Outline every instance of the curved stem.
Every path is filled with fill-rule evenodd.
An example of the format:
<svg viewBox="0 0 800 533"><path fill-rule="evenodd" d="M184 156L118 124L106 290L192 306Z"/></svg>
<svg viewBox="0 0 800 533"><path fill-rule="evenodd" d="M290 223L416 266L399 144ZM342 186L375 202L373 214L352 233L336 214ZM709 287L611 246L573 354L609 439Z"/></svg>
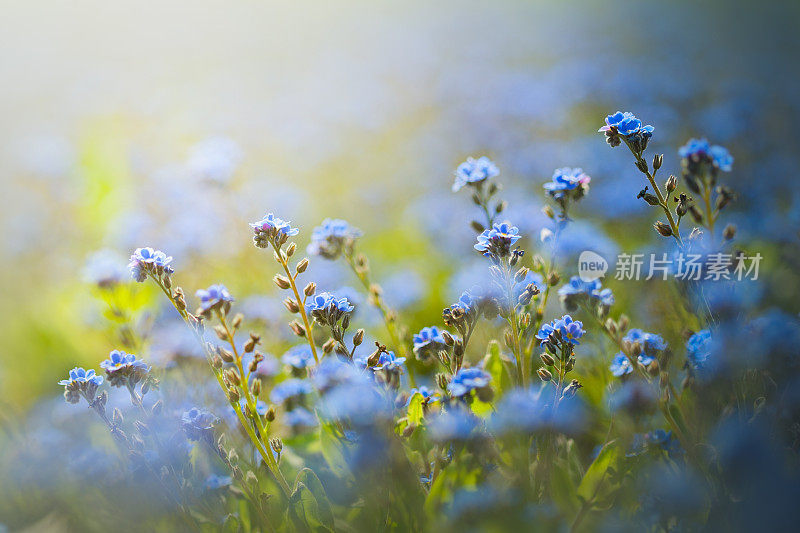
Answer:
<svg viewBox="0 0 800 533"><path fill-rule="evenodd" d="M275 255L284 270L289 281L296 300L306 333L306 337L310 346L315 362L319 364L319 359L316 346L313 337L312 324L307 315L305 308L305 295L302 299L296 284L296 275L291 274L288 264L288 259L284 257L283 252L279 250Z"/></svg>

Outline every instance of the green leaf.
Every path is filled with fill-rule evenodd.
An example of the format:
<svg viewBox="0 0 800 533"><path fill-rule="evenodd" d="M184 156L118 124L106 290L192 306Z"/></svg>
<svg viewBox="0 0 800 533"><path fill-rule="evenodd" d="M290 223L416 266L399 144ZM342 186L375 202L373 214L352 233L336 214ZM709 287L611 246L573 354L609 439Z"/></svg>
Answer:
<svg viewBox="0 0 800 533"><path fill-rule="evenodd" d="M593 502L605 495L613 488L609 482L609 478L621 455L620 447L615 441L611 441L604 446L596 458L587 470L577 489L577 496L586 502Z"/></svg>
<svg viewBox="0 0 800 533"><path fill-rule="evenodd" d="M564 516L571 518L577 513L580 506L580 502L577 496L577 487L571 476L567 465L561 461L556 461L552 466L550 481L551 481L551 496L554 502Z"/></svg>
<svg viewBox="0 0 800 533"><path fill-rule="evenodd" d="M304 485L310 491L314 498L316 503L316 519L324 526L332 530L334 529L334 518L332 508L323 485L316 474L310 468L305 468L297 475L296 486Z"/></svg>
<svg viewBox="0 0 800 533"><path fill-rule="evenodd" d="M507 366L501 353L499 344L495 339L488 343L487 353L484 359L483 367L492 377L492 386L494 387L497 397L500 397L504 391L510 390L512 387L511 380L507 370Z"/></svg>
<svg viewBox="0 0 800 533"><path fill-rule="evenodd" d="M342 442L336 433L335 427L330 424L321 424L319 433L320 435L320 443L322 454L331 470L338 476L346 480L352 480L352 475L348 467L344 454Z"/></svg>
<svg viewBox="0 0 800 533"><path fill-rule="evenodd" d="M408 425L418 426L422 423L424 415L423 406L424 397L420 392L416 392L411 396L407 413L407 419Z"/></svg>

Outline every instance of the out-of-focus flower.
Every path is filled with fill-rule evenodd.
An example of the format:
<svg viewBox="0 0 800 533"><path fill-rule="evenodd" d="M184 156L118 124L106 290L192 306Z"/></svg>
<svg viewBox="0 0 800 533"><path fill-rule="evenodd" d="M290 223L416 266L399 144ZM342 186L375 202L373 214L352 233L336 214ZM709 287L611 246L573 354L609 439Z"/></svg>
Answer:
<svg viewBox="0 0 800 533"><path fill-rule="evenodd" d="M564 167L555 170L551 181L544 184L543 186L545 190L550 196L556 200L560 200L566 198L577 200L581 198L586 194L591 177L584 173L581 168L576 168Z"/></svg>
<svg viewBox="0 0 800 533"><path fill-rule="evenodd" d="M686 347L688 363L693 369L698 370L705 369L712 350L712 339L710 330L704 329L692 335L686 343Z"/></svg>
<svg viewBox="0 0 800 533"><path fill-rule="evenodd" d="M694 165L704 163L709 163L720 170L728 172L732 170L733 158L727 149L718 145L710 145L707 139L700 139L692 138L683 146L678 151L680 157L685 160L683 165Z"/></svg>
<svg viewBox="0 0 800 533"><path fill-rule="evenodd" d="M608 368L615 377L620 377L629 374L633 372L633 368L631 365L629 360L625 354L621 352L617 353Z"/></svg>
<svg viewBox="0 0 800 533"><path fill-rule="evenodd" d="M482 369L477 367L472 367L468 368L463 368L458 371L448 386L448 392L455 397L460 397L468 394L474 390L485 389L489 387L491 381L491 377L489 373Z"/></svg>
<svg viewBox="0 0 800 533"><path fill-rule="evenodd" d="M445 347L445 341L439 329L435 326L425 327L418 333L413 336L414 352L417 356L434 354Z"/></svg>
<svg viewBox="0 0 800 533"><path fill-rule="evenodd" d="M423 400L422 401L423 405L437 402L442 397L438 391L433 391L426 386L420 386L419 388L415 388L410 390L408 400L406 403L406 407L409 405L414 394L418 393L422 396Z"/></svg>
<svg viewBox="0 0 800 533"><path fill-rule="evenodd" d="M283 355L282 360L283 363L297 369L302 369L311 365L314 361L312 353L309 344L301 344L292 347Z"/></svg>
<svg viewBox="0 0 800 533"><path fill-rule="evenodd" d="M308 428L317 426L317 419L313 414L303 407L298 406L287 412L282 420L287 425L293 428Z"/></svg>
<svg viewBox="0 0 800 533"><path fill-rule="evenodd" d="M194 407L184 412L181 418L181 425L189 440L197 441L210 436L218 419L210 412Z"/></svg>
<svg viewBox="0 0 800 533"><path fill-rule="evenodd" d="M361 236L362 232L344 220L338 219L325 219L321 226L316 227L312 232L311 241L307 248L307 252L312 255L317 255L329 259L335 259L344 251L345 247L351 247L353 242Z"/></svg>
<svg viewBox="0 0 800 533"><path fill-rule="evenodd" d="M125 267L125 262L123 258L111 250L99 250L91 255L88 259L84 267L83 275L85 280L100 287L108 287L121 282L128 277L128 272Z"/></svg>
<svg viewBox="0 0 800 533"><path fill-rule="evenodd" d="M451 189L455 192L467 185L472 185L484 182L488 179L499 175L499 168L488 158L484 156L477 159L470 157L458 166L455 172L455 180Z"/></svg>
<svg viewBox="0 0 800 533"><path fill-rule="evenodd" d="M604 289L599 279L586 282L577 276L573 276L568 283L562 286L558 291L561 302L568 311L575 311L580 305L594 301L607 310L615 301L612 291L607 288Z"/></svg>
<svg viewBox="0 0 800 533"><path fill-rule="evenodd" d="M242 159L242 150L236 142L228 138L222 137L212 137L199 142L190 148L186 166L191 175L200 179L225 184L232 178Z"/></svg>
<svg viewBox="0 0 800 533"><path fill-rule="evenodd" d="M311 385L307 380L292 378L281 382L274 387L270 394L270 400L275 403L279 404L294 398L311 393L312 389Z"/></svg>
<svg viewBox="0 0 800 533"><path fill-rule="evenodd" d="M232 483L232 478L229 476L224 476L212 474L207 477L204 483L204 487L208 490L216 490L224 488L230 486Z"/></svg>
<svg viewBox="0 0 800 533"><path fill-rule="evenodd" d="M106 370L107 377L110 384L116 387L134 385L143 379L151 369L144 361L137 359L136 355L123 352L119 350L114 350L109 353L109 358L100 363L100 367Z"/></svg>
<svg viewBox="0 0 800 533"><path fill-rule="evenodd" d="M428 423L428 432L432 440L440 443L452 441L464 441L476 436L479 423L478 419L469 410L462 408L453 408L444 410L431 418Z"/></svg>
<svg viewBox="0 0 800 533"><path fill-rule="evenodd" d="M637 345L641 348L641 352L638 358L638 362L645 366L649 365L656 357L659 353L667 348L667 344L662 337L656 334L645 332L638 328L634 328L629 331L627 335L622 340L633 345L634 350Z"/></svg>
<svg viewBox="0 0 800 533"><path fill-rule="evenodd" d="M197 290L196 295L200 300L200 305L196 314L203 315L208 315L211 311L223 308L230 305L234 300L227 288L221 284L215 284L204 290Z"/></svg>

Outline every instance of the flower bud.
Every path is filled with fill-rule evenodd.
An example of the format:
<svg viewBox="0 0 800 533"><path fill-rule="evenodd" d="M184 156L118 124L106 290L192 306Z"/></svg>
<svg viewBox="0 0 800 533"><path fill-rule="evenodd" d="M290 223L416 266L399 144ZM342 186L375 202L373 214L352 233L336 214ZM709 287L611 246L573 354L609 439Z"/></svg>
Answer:
<svg viewBox="0 0 800 533"><path fill-rule="evenodd" d="M723 233L723 238L726 240L731 240L735 237L737 229L735 225L731 224L729 224L724 228Z"/></svg>
<svg viewBox="0 0 800 533"><path fill-rule="evenodd" d="M234 360L234 356L229 350L220 347L218 350L218 353L222 360L227 363L232 363Z"/></svg>
<svg viewBox="0 0 800 533"><path fill-rule="evenodd" d="M295 314L299 312L299 307L296 301L291 298L287 297L283 302L283 303L286 308L290 313Z"/></svg>
<svg viewBox="0 0 800 533"><path fill-rule="evenodd" d="M546 353L542 353L541 355L540 353L540 358L545 365L550 366L554 366L555 362L555 360L551 355Z"/></svg>
<svg viewBox="0 0 800 533"><path fill-rule="evenodd" d="M316 285L314 282L310 282L305 286L304 290L304 294L307 296L311 296L315 293L316 289Z"/></svg>
<svg viewBox="0 0 800 533"><path fill-rule="evenodd" d="M258 484L258 480L256 474L252 471L248 471L245 477L245 482L249 485L254 486Z"/></svg>
<svg viewBox="0 0 800 533"><path fill-rule="evenodd" d="M306 332L305 328L296 321L294 321L289 324L289 326L295 334L296 335L300 337L305 337L306 333Z"/></svg>
<svg viewBox="0 0 800 533"><path fill-rule="evenodd" d="M552 375L550 371L543 367L542 367L537 370L537 373L542 381L547 382L551 380L552 379Z"/></svg>
<svg viewBox="0 0 800 533"><path fill-rule="evenodd" d="M232 321L232 325L233 327L238 329L240 327L242 322L245 316L241 313L237 313L234 317Z"/></svg>
<svg viewBox="0 0 800 533"><path fill-rule="evenodd" d="M665 184L665 188L668 193L672 192L676 189L677 185L677 180L676 176L672 175L670 175L666 181Z"/></svg>
<svg viewBox="0 0 800 533"><path fill-rule="evenodd" d="M228 339L228 335L225 329L225 328L220 325L218 325L214 327L214 329L215 333L219 339L223 341L227 341Z"/></svg>
<svg viewBox="0 0 800 533"><path fill-rule="evenodd" d="M293 242L287 247L286 252L287 257L290 257L295 253L296 249L296 244Z"/></svg>
<svg viewBox="0 0 800 533"><path fill-rule="evenodd" d="M260 394L261 390L261 380L257 378L255 378L251 386L251 390L253 395L257 398Z"/></svg>
<svg viewBox="0 0 800 533"><path fill-rule="evenodd" d="M550 205L545 205L545 206L542 210L542 211L547 217L551 219L555 218L555 213L553 209Z"/></svg>
<svg viewBox="0 0 800 533"><path fill-rule="evenodd" d="M308 258L304 258L297 264L296 269L297 273L301 273L305 272L309 264L309 262Z"/></svg>
<svg viewBox="0 0 800 533"><path fill-rule="evenodd" d="M661 168L663 161L663 154L655 154L653 158L653 166L654 170L657 170Z"/></svg>
<svg viewBox="0 0 800 533"><path fill-rule="evenodd" d="M265 415L265 419L269 422L271 422L275 420L276 416L276 412L274 406L270 406L267 411Z"/></svg>
<svg viewBox="0 0 800 533"><path fill-rule="evenodd" d="M352 341L354 346L356 347L362 344L365 332L364 329L358 329L354 336L353 337Z"/></svg>
<svg viewBox="0 0 800 533"><path fill-rule="evenodd" d="M326 354L329 354L334 350L336 343L334 339L330 338L322 345L323 352Z"/></svg>
<svg viewBox="0 0 800 533"><path fill-rule="evenodd" d="M483 225L477 221L473 220L474 221L471 221L470 225L472 229L479 233L482 233L485 229Z"/></svg>
<svg viewBox="0 0 800 533"><path fill-rule="evenodd" d="M654 229L661 235L665 237L668 237L672 235L672 231L671 227L667 224L661 221L657 221L654 225Z"/></svg>
<svg viewBox="0 0 800 533"><path fill-rule="evenodd" d="M270 445L273 450L274 450L276 454L280 454L282 450L283 446L282 440L280 438L276 437L269 440L270 444Z"/></svg>
<svg viewBox="0 0 800 533"><path fill-rule="evenodd" d="M220 356L218 355L214 355L211 360L211 364L213 368L218 369L222 368L223 364L223 362Z"/></svg>
<svg viewBox="0 0 800 533"><path fill-rule="evenodd" d="M453 336L447 331L442 329L441 334L441 335L444 340L446 345L448 346L452 346L455 342L455 340Z"/></svg>
<svg viewBox="0 0 800 533"><path fill-rule="evenodd" d="M286 289L290 288L291 284L289 279L284 276L280 275L275 275L272 282L281 289Z"/></svg>

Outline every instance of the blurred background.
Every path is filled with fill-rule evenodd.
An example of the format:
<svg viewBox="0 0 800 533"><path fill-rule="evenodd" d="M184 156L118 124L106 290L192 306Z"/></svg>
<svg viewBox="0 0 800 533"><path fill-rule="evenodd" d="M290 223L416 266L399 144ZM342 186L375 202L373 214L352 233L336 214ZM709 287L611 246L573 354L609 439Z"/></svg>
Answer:
<svg viewBox="0 0 800 533"><path fill-rule="evenodd" d="M796 68L800 4L793 2L359 2L48 2L4 3L0 27L0 207L2 275L0 279L0 418L18 422L37 409L51 413L62 392L56 384L74 364L95 366L114 345L114 334L92 287L104 278L126 277L127 256L138 246L154 246L173 255L178 280L189 292L216 282L226 283L249 318L257 319L283 343L290 341L287 317L271 279L275 271L270 255L253 247L248 223L271 211L300 227L299 244L306 246L312 228L328 217L345 218L366 232L362 245L391 304L411 330L441 321L441 310L474 279L473 233L467 222L476 214L467 194L450 193L454 168L468 156L488 155L497 163L510 205L506 216L535 241L543 225L541 186L558 166L578 166L593 177L591 190L562 244L565 256L589 248L607 255L640 249L657 240L650 226L655 215L636 195L643 185L628 155L608 147L597 130L607 113L628 109L656 128L650 151L665 153L664 174L679 172L678 147L697 135L727 147L737 160L726 179L740 194L726 220L736 222L741 239L765 254L763 291L754 305L798 312L797 233L800 221L796 124L800 118L800 77ZM147 358L161 366L194 349L168 313L159 319L154 295L140 285L125 300L149 311L136 318L148 335ZM308 274L322 289L346 291L356 281L340 266L315 260ZM365 309L361 320L381 335L379 320ZM636 306L636 286L621 300Z"/></svg>

